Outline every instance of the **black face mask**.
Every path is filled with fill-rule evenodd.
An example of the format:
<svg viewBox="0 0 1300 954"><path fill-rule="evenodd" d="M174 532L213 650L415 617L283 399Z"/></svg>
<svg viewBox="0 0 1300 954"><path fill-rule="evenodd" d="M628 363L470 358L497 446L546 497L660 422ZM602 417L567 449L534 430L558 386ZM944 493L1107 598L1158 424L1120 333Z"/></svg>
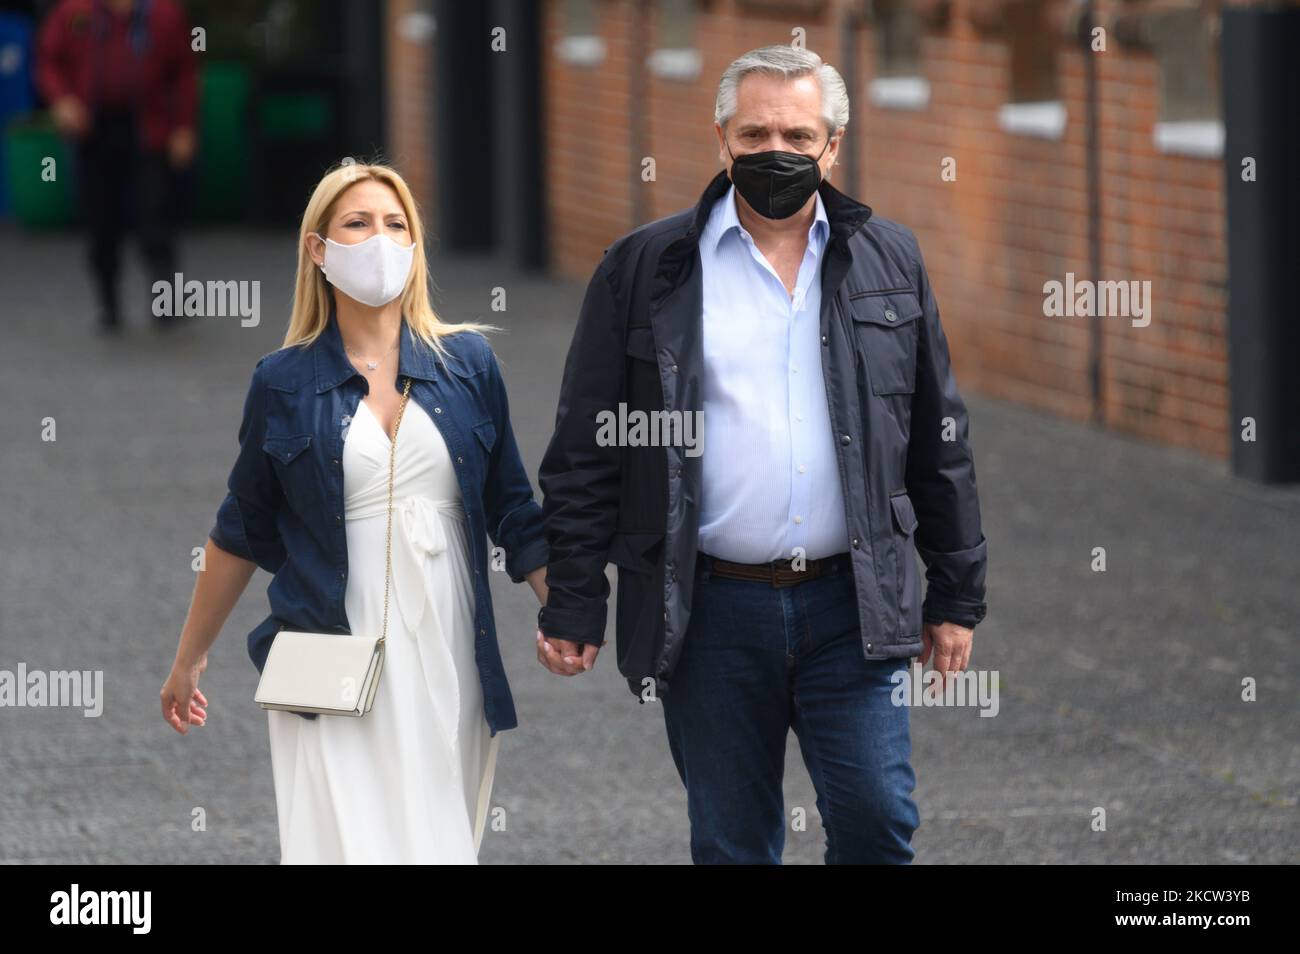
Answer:
<svg viewBox="0 0 1300 954"><path fill-rule="evenodd" d="M787 218L799 211L817 189L822 179L818 161L829 145L829 136L821 151L815 159L802 154L773 150L734 157L727 143L727 150L733 161L730 177L738 192L754 210L765 217L778 220Z"/></svg>

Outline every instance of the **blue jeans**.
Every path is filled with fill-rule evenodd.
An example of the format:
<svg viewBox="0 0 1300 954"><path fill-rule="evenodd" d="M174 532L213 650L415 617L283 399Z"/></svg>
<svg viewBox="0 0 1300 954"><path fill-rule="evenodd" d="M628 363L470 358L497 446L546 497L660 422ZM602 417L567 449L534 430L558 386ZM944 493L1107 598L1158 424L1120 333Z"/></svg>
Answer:
<svg viewBox="0 0 1300 954"><path fill-rule="evenodd" d="M661 700L672 755L687 792L694 863L780 864L786 829L782 782L788 731L793 727L817 795L816 803L826 834L825 863L909 863L915 855L909 843L920 818L911 796L914 786L907 706L893 705L891 675L909 663L908 659L864 660L851 565L846 557L837 558L832 572L787 588L712 575L708 556L700 553L692 614L674 677Z"/></svg>

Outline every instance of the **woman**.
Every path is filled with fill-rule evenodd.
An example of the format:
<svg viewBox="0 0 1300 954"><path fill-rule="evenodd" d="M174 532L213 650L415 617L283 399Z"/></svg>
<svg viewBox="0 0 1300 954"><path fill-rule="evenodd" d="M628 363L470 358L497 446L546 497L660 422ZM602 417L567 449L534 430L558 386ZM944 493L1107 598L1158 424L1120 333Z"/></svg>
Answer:
<svg viewBox="0 0 1300 954"><path fill-rule="evenodd" d="M478 324L444 325L429 305L422 229L414 201L402 177L383 165L344 165L328 173L316 187L302 220L294 305L284 346L258 361L244 407L239 453L209 541L172 672L161 692L163 716L179 733L206 722L208 699L197 689L206 654L257 565L274 574L268 593L272 613L248 637L249 652L260 673L278 630L378 635L387 618L386 658L372 710L360 718L267 710L283 863L476 863L494 771L498 732L518 725L496 638L488 584L487 535L504 554L505 568L514 582L528 581L544 605L547 554L540 512L514 442L500 370ZM395 425L390 601L385 602L390 453ZM399 407L408 379L410 391L399 420Z"/></svg>

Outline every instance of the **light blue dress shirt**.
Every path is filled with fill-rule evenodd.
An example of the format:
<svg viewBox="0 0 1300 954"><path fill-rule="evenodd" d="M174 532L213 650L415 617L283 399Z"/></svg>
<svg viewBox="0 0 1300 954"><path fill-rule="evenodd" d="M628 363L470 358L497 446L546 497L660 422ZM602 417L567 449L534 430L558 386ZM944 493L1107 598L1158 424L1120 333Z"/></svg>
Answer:
<svg viewBox="0 0 1300 954"><path fill-rule="evenodd" d="M703 287L703 477L699 550L722 559L751 564L791 558L801 552L809 560L848 551L848 532L822 370L819 320L821 263L830 227L820 195L792 296L738 218L734 186L714 205L700 240Z"/></svg>

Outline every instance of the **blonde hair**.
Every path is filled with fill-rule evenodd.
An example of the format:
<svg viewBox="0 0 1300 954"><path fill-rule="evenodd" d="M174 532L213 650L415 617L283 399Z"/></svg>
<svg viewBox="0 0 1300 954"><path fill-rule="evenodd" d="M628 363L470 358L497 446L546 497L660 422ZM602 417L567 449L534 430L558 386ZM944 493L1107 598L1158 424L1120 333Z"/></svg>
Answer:
<svg viewBox="0 0 1300 954"><path fill-rule="evenodd" d="M331 292L325 277L308 253L306 238L312 231L324 236L337 199L351 186L361 181L372 180L391 186L402 205L415 248L411 271L401 298L401 310L412 332L438 354L447 354L440 338L463 331L500 331L496 326L471 322L452 324L443 322L434 311L429 299L429 278L424 249L424 232L416 202L403 178L394 168L383 164L345 161L325 174L315 188L304 212L300 228L297 272L291 315L283 346L310 345L328 325Z"/></svg>

